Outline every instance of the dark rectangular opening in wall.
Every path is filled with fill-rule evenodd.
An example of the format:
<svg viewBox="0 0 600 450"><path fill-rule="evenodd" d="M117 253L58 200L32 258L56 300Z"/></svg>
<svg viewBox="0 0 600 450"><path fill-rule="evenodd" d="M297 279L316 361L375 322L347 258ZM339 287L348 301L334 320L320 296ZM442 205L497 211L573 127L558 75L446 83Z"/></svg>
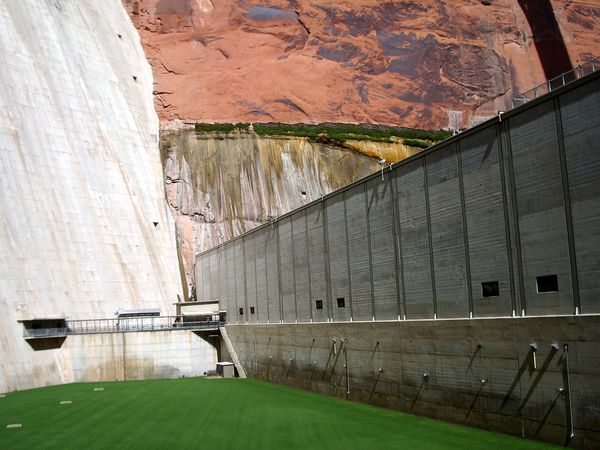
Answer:
<svg viewBox="0 0 600 450"><path fill-rule="evenodd" d="M67 330L66 320L62 318L55 319L40 319L22 320L20 321L23 325L26 331L31 331L32 335L36 334L40 336L47 335L52 333L65 334ZM34 330L40 330L38 332Z"/></svg>
<svg viewBox="0 0 600 450"><path fill-rule="evenodd" d="M489 282L483 282L481 283L482 293L482 297L486 298L489 297L498 297L499 295L499 282L497 281L491 281Z"/></svg>
<svg viewBox="0 0 600 450"><path fill-rule="evenodd" d="M536 277L536 285L538 293L555 292L559 291L558 283L558 279L557 275L553 274L553 275L540 276Z"/></svg>
<svg viewBox="0 0 600 450"><path fill-rule="evenodd" d="M323 308L323 301L321 300L316 300L315 302L315 306L317 310L322 310Z"/></svg>
<svg viewBox="0 0 600 450"><path fill-rule="evenodd" d="M35 351L42 350L55 349L60 348L65 340L67 335L70 331L65 318L44 318L42 319L36 319L20 320L24 328L23 334L25 339Z"/></svg>
<svg viewBox="0 0 600 450"><path fill-rule="evenodd" d="M243 308L239 308L239 314L240 316L243 315L244 312Z"/></svg>
<svg viewBox="0 0 600 450"><path fill-rule="evenodd" d="M342 298L337 298L337 307L340 308L345 308L345 298L341 297Z"/></svg>
<svg viewBox="0 0 600 450"><path fill-rule="evenodd" d="M253 307L250 307L250 314L255 314L255 307L251 306Z"/></svg>

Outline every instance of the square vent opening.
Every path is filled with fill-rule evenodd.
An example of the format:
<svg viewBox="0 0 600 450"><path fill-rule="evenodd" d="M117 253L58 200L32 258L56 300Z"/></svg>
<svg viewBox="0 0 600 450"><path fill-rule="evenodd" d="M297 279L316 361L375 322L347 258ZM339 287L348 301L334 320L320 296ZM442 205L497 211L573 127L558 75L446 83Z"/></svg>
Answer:
<svg viewBox="0 0 600 450"><path fill-rule="evenodd" d="M536 284L537 292L540 293L559 292L558 280L558 276L555 274L550 275L540 276L536 277Z"/></svg>

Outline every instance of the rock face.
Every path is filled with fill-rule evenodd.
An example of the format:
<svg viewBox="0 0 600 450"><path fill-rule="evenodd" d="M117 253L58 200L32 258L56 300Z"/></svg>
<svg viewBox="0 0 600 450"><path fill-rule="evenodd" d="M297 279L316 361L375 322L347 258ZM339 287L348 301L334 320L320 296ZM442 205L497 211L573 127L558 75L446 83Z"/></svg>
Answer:
<svg viewBox="0 0 600 450"><path fill-rule="evenodd" d="M253 134L198 134L193 131L181 131L173 133L163 133L161 139L167 198L175 217L185 271L190 288L194 285L193 270L195 254L202 252L289 211L374 172L380 167L377 161L360 153L310 142L304 138L263 138Z"/></svg>
<svg viewBox="0 0 600 450"><path fill-rule="evenodd" d="M73 370L75 354L68 343L59 348L36 351L23 339L23 327L17 320L48 318L90 319L113 317L117 308L160 308L163 314L175 314L173 303L182 295L173 220L165 200L158 142L158 120L153 105L151 72L136 32L119 0L77 2L26 0L0 3L0 59L4 64L0 74L0 267L0 392L78 380ZM97 358L86 359L90 367L78 366L84 373L96 373ZM111 353L112 348L99 348L99 352Z"/></svg>
<svg viewBox="0 0 600 450"><path fill-rule="evenodd" d="M159 116L163 124L176 119L205 122L267 121L290 122L374 122L424 128L456 127L465 126L507 108L513 92L522 92L595 55L600 54L600 5L594 1L573 2L565 0L446 0L442 1L332 0L303 1L293 0L273 0L266 4L257 0L123 0L142 37L143 47L156 75L155 98Z"/></svg>

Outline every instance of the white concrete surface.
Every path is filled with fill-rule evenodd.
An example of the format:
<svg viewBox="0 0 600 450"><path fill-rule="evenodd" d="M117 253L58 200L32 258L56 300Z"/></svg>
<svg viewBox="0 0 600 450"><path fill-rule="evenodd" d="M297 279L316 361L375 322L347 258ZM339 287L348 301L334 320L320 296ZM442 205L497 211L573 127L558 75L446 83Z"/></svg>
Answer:
<svg viewBox="0 0 600 450"><path fill-rule="evenodd" d="M217 355L215 348L207 341L189 330L173 331L129 333L116 333L96 335L83 335L69 336L63 345L64 351L71 355L73 379L78 382L113 381L201 376L216 369Z"/></svg>
<svg viewBox="0 0 600 450"><path fill-rule="evenodd" d="M37 317L97 318L113 316L117 309L159 307L163 315L174 314L173 304L181 293L173 221L165 202L158 145L158 122L152 99L153 78L135 30L120 1L8 0L0 2L0 166L0 392L76 380L69 349L35 351L22 339L22 327L16 320Z"/></svg>

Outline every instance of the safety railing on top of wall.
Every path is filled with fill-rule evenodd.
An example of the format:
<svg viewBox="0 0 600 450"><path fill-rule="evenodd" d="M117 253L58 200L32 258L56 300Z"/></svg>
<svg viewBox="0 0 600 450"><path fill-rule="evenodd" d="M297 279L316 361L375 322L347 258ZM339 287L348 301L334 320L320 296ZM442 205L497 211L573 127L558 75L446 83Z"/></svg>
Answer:
<svg viewBox="0 0 600 450"><path fill-rule="evenodd" d="M512 98L512 107L515 108L550 92L591 73L600 70L600 58L596 57L589 61L579 65L574 68L531 89Z"/></svg>

